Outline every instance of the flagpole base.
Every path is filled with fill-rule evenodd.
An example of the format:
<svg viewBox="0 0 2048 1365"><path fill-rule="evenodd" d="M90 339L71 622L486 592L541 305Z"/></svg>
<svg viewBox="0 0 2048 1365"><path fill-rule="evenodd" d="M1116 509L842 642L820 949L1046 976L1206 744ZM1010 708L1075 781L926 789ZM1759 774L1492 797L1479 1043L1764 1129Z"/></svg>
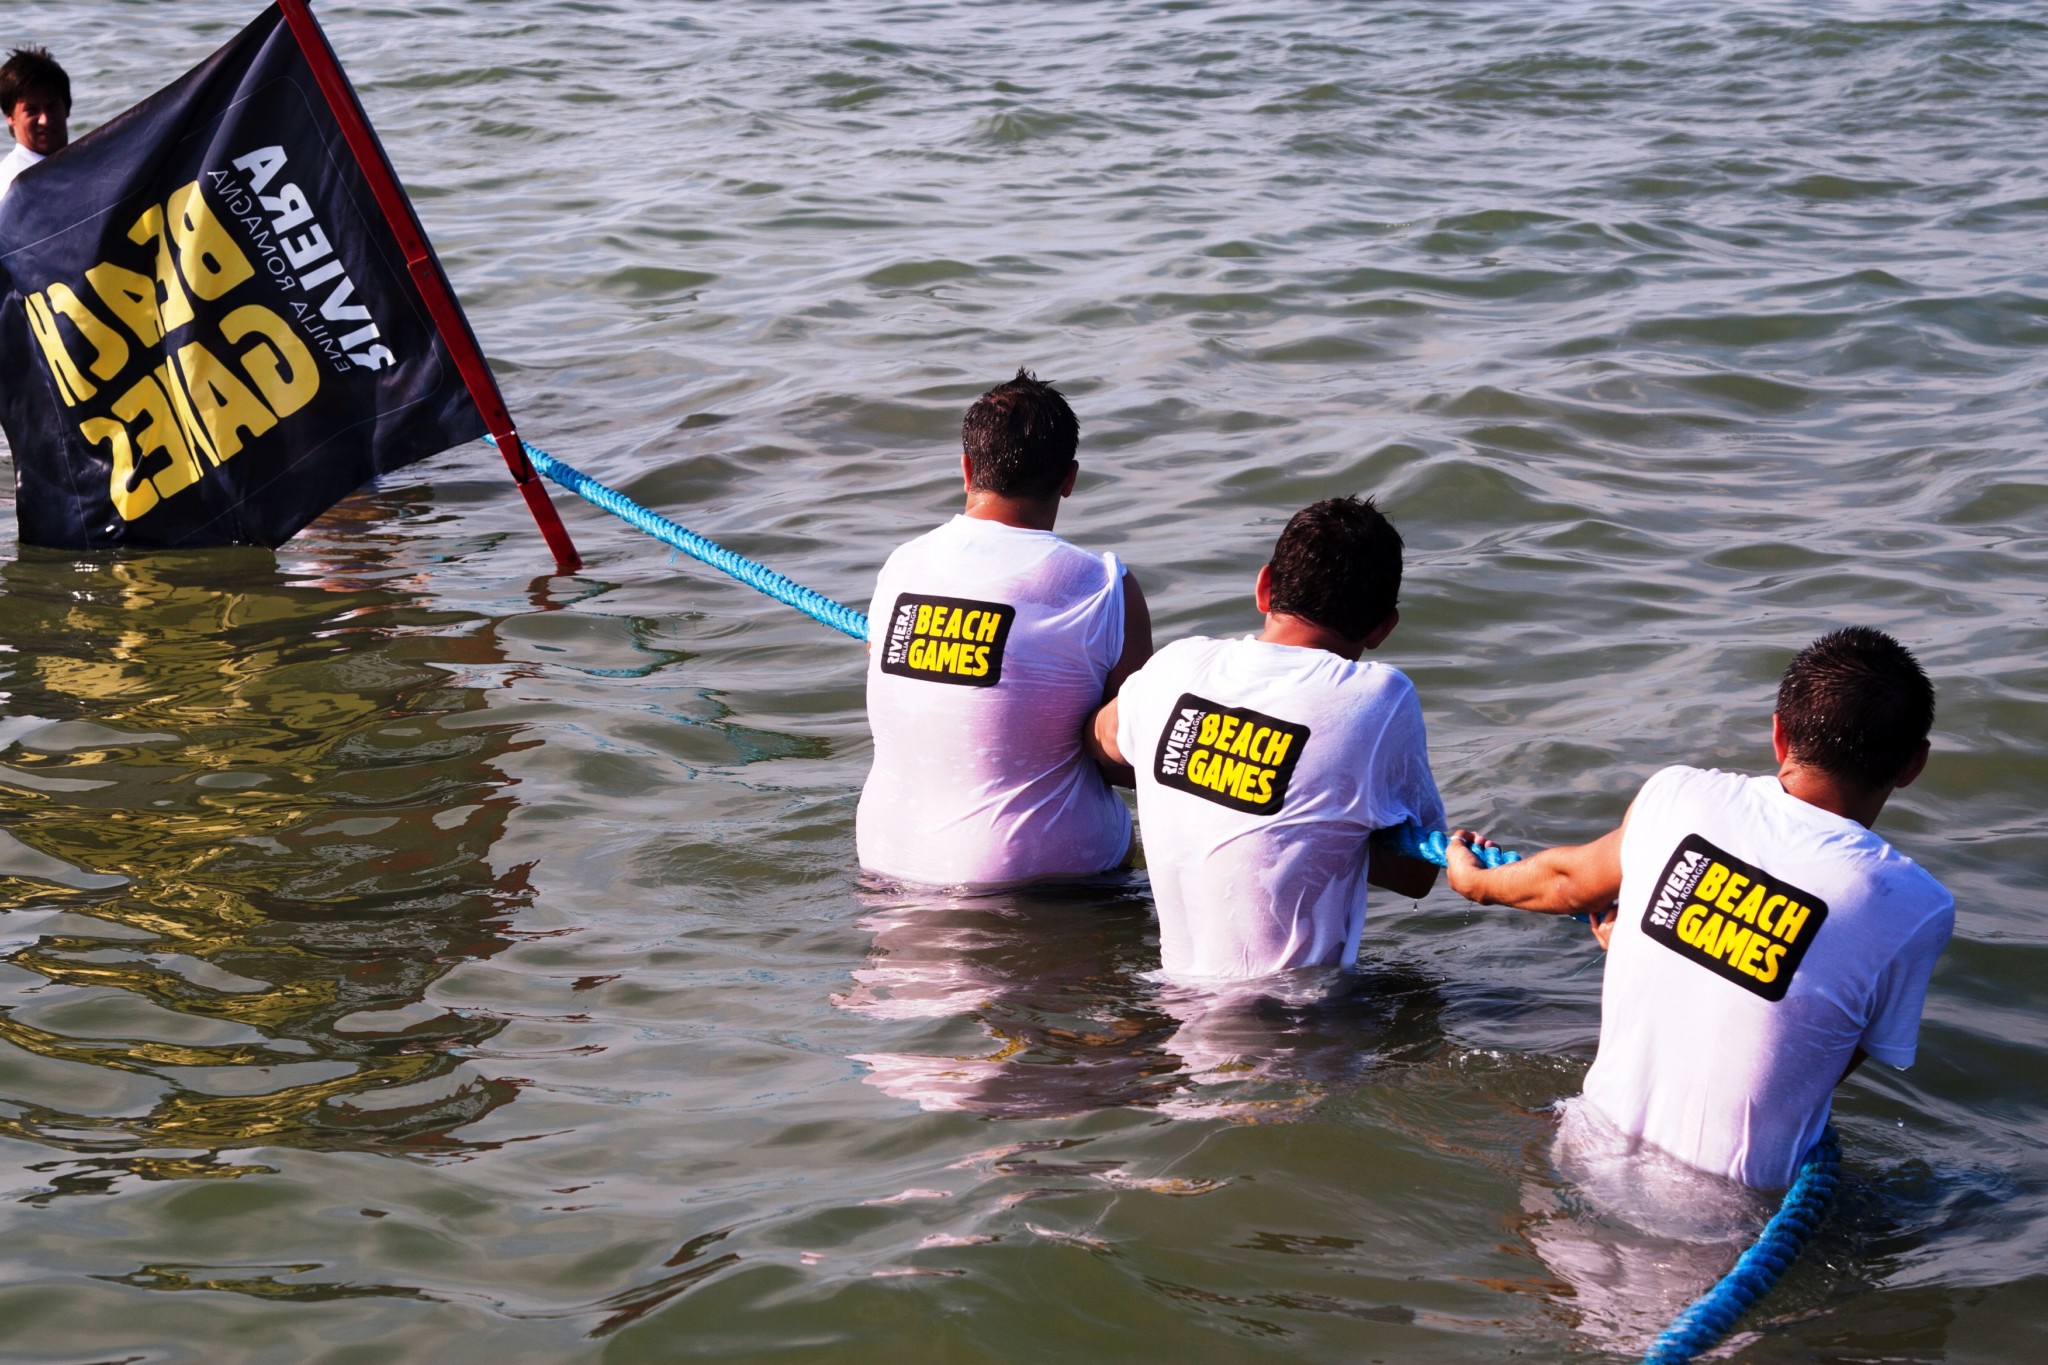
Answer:
<svg viewBox="0 0 2048 1365"><path fill-rule="evenodd" d="M507 465L557 565L557 572L566 575L581 570L582 561L548 494L544 483L526 456L523 443L515 432L493 432L492 437Z"/></svg>

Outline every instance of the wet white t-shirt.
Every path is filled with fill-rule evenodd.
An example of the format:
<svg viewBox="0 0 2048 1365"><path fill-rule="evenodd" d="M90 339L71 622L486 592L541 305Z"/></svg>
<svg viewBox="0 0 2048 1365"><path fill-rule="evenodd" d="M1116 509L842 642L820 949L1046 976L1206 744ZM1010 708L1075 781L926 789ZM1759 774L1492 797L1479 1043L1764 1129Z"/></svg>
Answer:
<svg viewBox="0 0 2048 1365"><path fill-rule="evenodd" d="M1122 863L1130 845L1129 807L1107 784L1084 747L1083 730L1124 647L1124 568L1113 554L1089 554L1053 534L958 515L949 522L899 548L884 565L872 604L867 703L876 756L856 814L858 858L863 869L895 879L938 886L983 886L1104 872Z"/></svg>
<svg viewBox="0 0 2048 1365"><path fill-rule="evenodd" d="M1413 686L1398 670L1374 662L1345 660L1328 651L1259 641L1195 638L1168 645L1124 684L1120 697L1118 746L1136 770L1139 815L1160 927L1163 974L1178 980L1256 977L1292 968L1351 965L1357 954L1367 903L1368 838L1374 831L1413 821L1428 829L1442 829L1443 807L1429 767L1423 718Z"/></svg>
<svg viewBox="0 0 2048 1365"><path fill-rule="evenodd" d="M1784 1188L1828 1119L1832 1094L1857 1048L1896 1068L1911 1065L1929 975L1954 926L1953 898L1933 877L1869 829L1788 795L1776 778L1674 767L1652 776L1635 800L1623 840L1620 906L1605 968L1599 1052L1586 1081L1585 1096L1614 1125L1698 1168L1761 1188Z"/></svg>
<svg viewBox="0 0 2048 1365"><path fill-rule="evenodd" d="M17 142L4 157L0 157L0 199L4 199L15 179L21 172L46 158Z"/></svg>

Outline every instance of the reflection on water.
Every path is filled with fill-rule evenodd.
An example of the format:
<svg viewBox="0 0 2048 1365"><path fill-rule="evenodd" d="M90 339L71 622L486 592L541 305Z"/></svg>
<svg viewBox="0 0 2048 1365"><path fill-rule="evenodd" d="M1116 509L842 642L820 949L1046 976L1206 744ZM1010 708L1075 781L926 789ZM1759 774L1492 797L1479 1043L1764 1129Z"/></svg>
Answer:
<svg viewBox="0 0 2048 1365"><path fill-rule="evenodd" d="M1409 540L1403 623L1387 656L1417 682L1447 802L1525 848L1598 836L1665 763L1753 764L1786 650L1847 618L1913 640L1942 691L1937 761L1885 821L1963 907L1911 1073L1864 1068L1836 1105L1853 1181L1821 1244L1751 1321L1777 1358L2031 1359L2048 1222L2040 888L2048 879L2041 358L2048 333L2039 142L2048 29L2018 6L1458 7L1270 0L1077 6L711 6L397 1L321 8L530 436L650 506L843 600L862 601L887 550L956 510L959 412L1019 362L1070 385L1083 425L1082 482L1060 530L1135 566L1164 639L1248 629L1247 585L1286 514L1315 497L1372 490ZM701 1360L1582 1361L1599 1266L1566 1254L1575 1229L1619 1276L1668 1252L1583 1202L1551 1159L1552 1103L1577 1091L1598 1030L1598 982L1581 935L1433 897L1373 919L1356 998L1190 1008L1158 987L1143 892L1129 884L921 911L852 889L852 813L869 757L857 647L582 506L563 506L593 573L527 589L548 562L492 454L479 448L411 468L281 552L112 566L28 556L0 586L0 893L0 1227L0 1355L39 1360ZM70 64L87 127L201 58L247 20L250 0L25 0L8 14ZM135 1178L171 1162L278 1174L180 1183Z"/></svg>
<svg viewBox="0 0 2048 1365"><path fill-rule="evenodd" d="M1772 1196L1697 1170L1623 1133L1580 1099L1559 1105L1560 1124L1551 1149L1554 1180L1524 1184L1522 1233L1559 1285L1559 1299L1572 1328L1588 1345L1625 1354L1637 1352L1728 1270L1769 1219L1778 1202Z"/></svg>
<svg viewBox="0 0 2048 1365"><path fill-rule="evenodd" d="M871 1086L930 1111L962 1110L995 1117L1056 1116L1157 1099L1172 1091L1175 1065L1161 1046L1170 1024L1131 995L1127 981L1146 953L1142 935L1150 905L1141 887L1105 883L968 896L905 888L866 894L871 911L860 923L874 938L866 964L852 973L855 984L834 1003L874 1019L924 1023L916 1038L958 1040L962 1021L974 1029L972 1044L952 1040L943 1052L900 1051L859 1053Z"/></svg>
<svg viewBox="0 0 2048 1365"><path fill-rule="evenodd" d="M1427 979L1399 969L1301 971L1209 991L1150 980L1157 948L1142 883L1115 882L966 895L901 888L868 893L870 912L860 923L874 938L867 960L836 1005L877 1020L919 1024L918 1040L943 1039L943 1051L862 1052L868 1084L929 1111L965 1111L1002 1119L1070 1115L1113 1106L1146 1105L1183 1117L1273 1119L1298 1113L1332 1090L1357 1084L1372 1068L1434 1045L1441 1001Z"/></svg>
<svg viewBox="0 0 2048 1365"><path fill-rule="evenodd" d="M513 746L510 730L474 721L483 699L450 671L494 660L496 646L465 617L374 584L376 551L314 578L287 579L269 552L240 550L108 560L27 551L0 571L0 625L8 696L0 760L6 836L0 859L7 910L0 925L0 1130L59 1154L31 1165L39 1197L109 1189L124 1173L149 1178L238 1175L261 1168L228 1155L253 1146L392 1147L421 1153L459 1149L455 1131L513 1097L512 1085L465 1075L461 1054L499 1026L423 1006L426 989L457 961L491 956L505 946L502 918L527 897L526 868L491 862L514 798L496 764Z"/></svg>
<svg viewBox="0 0 2048 1365"><path fill-rule="evenodd" d="M1178 1058L1189 1088L1164 1108L1183 1117L1277 1118L1306 1108L1324 1096L1362 1083L1374 1070L1426 1055L1442 1039L1437 1020L1444 1003L1432 979L1398 966L1369 966L1360 970L1304 969L1206 990L1171 984L1162 986L1156 1003L1178 1024L1165 1046Z"/></svg>

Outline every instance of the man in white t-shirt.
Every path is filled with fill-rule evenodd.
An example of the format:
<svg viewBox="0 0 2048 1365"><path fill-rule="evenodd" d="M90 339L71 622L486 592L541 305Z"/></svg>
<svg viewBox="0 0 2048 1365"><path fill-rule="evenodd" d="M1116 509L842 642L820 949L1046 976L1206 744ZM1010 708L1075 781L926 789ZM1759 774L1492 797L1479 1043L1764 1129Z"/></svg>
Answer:
<svg viewBox="0 0 2048 1365"><path fill-rule="evenodd" d="M1181 640L1160 650L1098 714L1090 731L1101 761L1135 765L1139 813L1160 929L1163 973L1180 981L1242 980L1297 968L1350 966L1358 953L1369 883L1418 899L1435 883L1435 867L1368 844L1376 832L1407 824L1441 830L1444 810L1429 766L1422 713L1412 683L1396 669L1360 658L1383 643L1398 624L1401 537L1369 499L1332 498L1305 508L1290 520L1255 583L1255 601L1266 620L1258 637Z"/></svg>
<svg viewBox="0 0 2048 1365"><path fill-rule="evenodd" d="M15 145L0 162L0 200L5 198L18 174L68 145L68 118L72 104L68 75L46 50L33 46L13 50L5 63L0 65L0 111L4 111Z"/></svg>
<svg viewBox="0 0 2048 1365"><path fill-rule="evenodd" d="M1059 390L1020 369L1016 378L984 393L963 419L961 468L967 504L960 516L895 550L881 572L873 600L867 694L875 758L856 813L857 850L862 869L893 880L927 885L983 887L1103 873L1126 862L1131 846L1130 811L1108 783L1130 777L1098 767L1082 741L1087 719L1152 652L1151 626L1139 586L1115 555L1087 553L1052 533L1061 503L1076 487L1078 423Z"/></svg>
<svg viewBox="0 0 2048 1365"><path fill-rule="evenodd" d="M1449 882L1471 900L1551 913L1596 912L1595 933L1607 950L1599 1050L1581 1100L1627 1138L1650 1144L1695 1168L1768 1190L1785 1187L1827 1122L1834 1087L1869 1056L1902 1069L1912 1063L1928 979L1954 928L1953 899L1938 881L1870 830L1892 792L1916 779L1927 762L1935 696L1927 677L1904 646L1875 629L1847 628L1824 636L1795 657L1781 680L1772 730L1778 773L1754 777L1682 767L1661 770L1641 788L1620 828L1585 846L1549 849L1523 862L1488 871L1460 841L1451 845ZM1488 842L1463 830L1457 840Z"/></svg>

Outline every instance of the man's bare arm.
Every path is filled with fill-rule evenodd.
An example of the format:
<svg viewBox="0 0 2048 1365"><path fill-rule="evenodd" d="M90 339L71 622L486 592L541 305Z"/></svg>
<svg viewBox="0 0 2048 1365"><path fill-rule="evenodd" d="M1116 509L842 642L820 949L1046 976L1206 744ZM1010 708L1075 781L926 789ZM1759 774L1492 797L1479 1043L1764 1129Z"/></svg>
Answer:
<svg viewBox="0 0 2048 1365"><path fill-rule="evenodd" d="M1154 651L1149 608L1135 576L1126 567L1123 585L1124 611L1123 651L1106 679L1103 695L1106 704L1084 727L1084 741L1106 781L1112 786L1135 787L1135 772L1119 753L1113 760L1106 755L1116 752L1115 737L1116 713L1113 704L1124 682L1150 659ZM1106 745L1101 734L1102 717L1106 711L1109 716Z"/></svg>
<svg viewBox="0 0 2048 1365"><path fill-rule="evenodd" d="M1501 904L1542 914L1602 913L1617 898L1621 880L1620 848L1627 823L1589 844L1547 849L1527 859L1492 869L1484 868L1467 843L1491 844L1471 831L1458 830L1447 846L1449 883L1455 891L1480 905Z"/></svg>
<svg viewBox="0 0 2048 1365"><path fill-rule="evenodd" d="M1148 604L1134 574L1126 567L1123 585L1124 612L1123 649L1118 660L1107 677L1103 695L1105 701L1117 696L1124 682L1150 659L1155 650Z"/></svg>
<svg viewBox="0 0 2048 1365"><path fill-rule="evenodd" d="M1113 697L1096 711L1084 725L1084 741L1090 754L1112 785L1134 786L1134 775L1117 743L1117 732L1119 721L1119 701ZM1119 774L1125 775L1122 781L1118 781Z"/></svg>

